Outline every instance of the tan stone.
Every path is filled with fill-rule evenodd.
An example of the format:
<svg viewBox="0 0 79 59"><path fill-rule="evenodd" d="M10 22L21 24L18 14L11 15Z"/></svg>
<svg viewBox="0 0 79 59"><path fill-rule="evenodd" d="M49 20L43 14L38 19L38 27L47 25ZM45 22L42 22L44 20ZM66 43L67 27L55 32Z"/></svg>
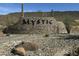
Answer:
<svg viewBox="0 0 79 59"><path fill-rule="evenodd" d="M57 21L57 33L67 33L67 31L63 22Z"/></svg>
<svg viewBox="0 0 79 59"><path fill-rule="evenodd" d="M29 42L22 42L14 47L18 48L16 47L23 47L27 52L27 50L32 51L39 49L38 48L38 47L35 43L31 42L33 43Z"/></svg>
<svg viewBox="0 0 79 59"><path fill-rule="evenodd" d="M79 23L79 20L74 20L74 21Z"/></svg>
<svg viewBox="0 0 79 59"><path fill-rule="evenodd" d="M25 55L26 52L24 48L22 47L19 47L15 48L16 53L20 55Z"/></svg>
<svg viewBox="0 0 79 59"><path fill-rule="evenodd" d="M19 33L17 34L22 33L22 34L27 33L33 33L31 34L36 33L36 34L40 33L38 34L43 33L56 33L56 30L57 26L56 28L57 24L56 21L54 17L27 17L23 19L21 19L15 24L9 27L8 28L6 31L8 33Z"/></svg>
<svg viewBox="0 0 79 59"><path fill-rule="evenodd" d="M72 26L70 32L70 34L79 34L79 26Z"/></svg>
<svg viewBox="0 0 79 59"><path fill-rule="evenodd" d="M17 55L21 55L21 56L25 55L27 51L33 51L37 50L38 46L36 44L28 42L21 42L20 44L16 45L14 49L12 49L12 53Z"/></svg>

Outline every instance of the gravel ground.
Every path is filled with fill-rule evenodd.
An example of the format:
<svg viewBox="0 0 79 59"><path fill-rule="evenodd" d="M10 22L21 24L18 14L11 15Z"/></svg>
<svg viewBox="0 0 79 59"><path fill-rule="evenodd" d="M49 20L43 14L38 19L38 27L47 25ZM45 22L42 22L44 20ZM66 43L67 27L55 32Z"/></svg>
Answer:
<svg viewBox="0 0 79 59"><path fill-rule="evenodd" d="M16 56L11 53L11 49L16 45L23 41L35 43L38 45L38 50L34 51L28 51L26 52L26 56L59 56L63 55L72 49L74 48L72 47L79 46L79 40L77 39L64 39L65 36L67 36L67 34L58 34L60 35L56 34L52 34L47 37L46 37L42 34L43 35L37 34L17 34L15 35L16 34L8 36L0 37L0 56Z"/></svg>

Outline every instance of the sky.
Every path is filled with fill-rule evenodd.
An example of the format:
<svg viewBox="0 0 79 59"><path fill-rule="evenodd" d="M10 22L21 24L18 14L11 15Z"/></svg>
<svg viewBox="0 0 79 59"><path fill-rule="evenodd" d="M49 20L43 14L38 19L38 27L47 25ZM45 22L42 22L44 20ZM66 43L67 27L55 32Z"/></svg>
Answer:
<svg viewBox="0 0 79 59"><path fill-rule="evenodd" d="M45 12L50 11L53 9L53 11L79 11L79 3L25 3L24 6L24 12L34 12L41 11ZM4 14L3 15L5 14L17 12L21 12L21 3L0 3L0 14Z"/></svg>

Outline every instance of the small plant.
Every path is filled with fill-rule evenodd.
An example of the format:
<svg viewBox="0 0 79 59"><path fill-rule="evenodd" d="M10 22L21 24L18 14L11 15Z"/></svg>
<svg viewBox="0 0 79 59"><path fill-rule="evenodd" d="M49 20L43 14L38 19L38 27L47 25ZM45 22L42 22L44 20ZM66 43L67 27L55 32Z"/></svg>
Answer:
<svg viewBox="0 0 79 59"><path fill-rule="evenodd" d="M70 33L71 27L74 21L73 19L67 16L68 17L64 18L63 22L65 25L67 32Z"/></svg>
<svg viewBox="0 0 79 59"><path fill-rule="evenodd" d="M44 38L45 37L49 37L49 34L45 34Z"/></svg>

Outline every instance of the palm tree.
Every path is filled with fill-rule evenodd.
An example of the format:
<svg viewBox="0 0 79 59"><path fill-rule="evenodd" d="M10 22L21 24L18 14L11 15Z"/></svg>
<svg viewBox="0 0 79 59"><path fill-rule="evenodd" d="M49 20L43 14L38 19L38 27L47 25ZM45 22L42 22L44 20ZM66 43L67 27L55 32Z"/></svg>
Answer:
<svg viewBox="0 0 79 59"><path fill-rule="evenodd" d="M22 12L21 16L24 17L24 4L22 2L21 10L21 14Z"/></svg>

